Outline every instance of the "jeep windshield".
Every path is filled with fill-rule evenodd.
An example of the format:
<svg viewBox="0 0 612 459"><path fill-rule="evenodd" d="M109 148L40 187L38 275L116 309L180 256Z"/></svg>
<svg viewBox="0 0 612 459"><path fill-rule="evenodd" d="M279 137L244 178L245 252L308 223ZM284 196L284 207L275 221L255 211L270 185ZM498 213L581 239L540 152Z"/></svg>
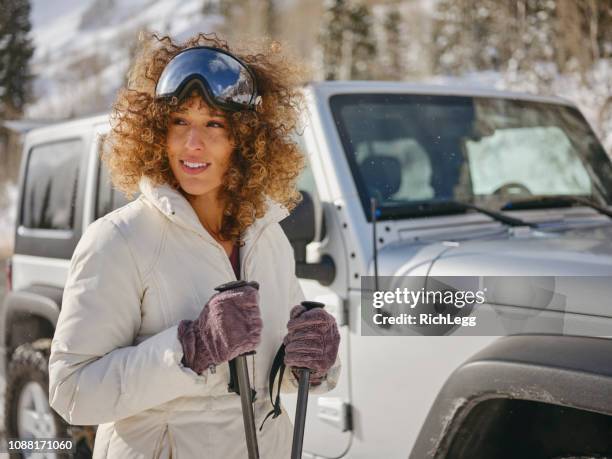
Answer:
<svg viewBox="0 0 612 459"><path fill-rule="evenodd" d="M416 218L420 216L462 213L470 209L455 203L468 203L494 211L510 209L507 204L522 198L576 196L606 205L612 202L612 165L601 145L579 111L567 105L504 98L409 94L347 94L330 97L330 105L365 213L370 221L370 197L376 198L382 219Z"/></svg>

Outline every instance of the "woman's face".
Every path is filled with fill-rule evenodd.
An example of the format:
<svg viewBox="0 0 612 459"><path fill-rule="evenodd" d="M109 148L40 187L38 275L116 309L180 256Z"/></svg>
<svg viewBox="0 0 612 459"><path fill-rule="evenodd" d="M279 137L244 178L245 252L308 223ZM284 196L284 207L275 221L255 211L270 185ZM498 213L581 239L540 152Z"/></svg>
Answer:
<svg viewBox="0 0 612 459"><path fill-rule="evenodd" d="M223 177L229 166L230 157L234 147L233 141L230 137L228 121L223 113L209 106L198 96L190 99L175 112L170 114L167 135L167 150L171 169L180 186L185 193L196 197L216 192L221 185Z"/></svg>

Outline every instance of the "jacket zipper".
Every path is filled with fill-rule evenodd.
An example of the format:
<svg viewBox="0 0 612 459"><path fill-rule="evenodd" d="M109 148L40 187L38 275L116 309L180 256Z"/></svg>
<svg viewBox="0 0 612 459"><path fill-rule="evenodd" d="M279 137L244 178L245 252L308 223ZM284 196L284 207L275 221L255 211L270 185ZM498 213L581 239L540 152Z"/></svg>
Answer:
<svg viewBox="0 0 612 459"><path fill-rule="evenodd" d="M225 266L230 268L229 271L231 273L230 280L237 280L233 268L225 250L208 232L207 237L203 235L198 231L196 231L190 226L174 220L174 223L178 224L194 232L204 239L204 241L217 247L222 253L225 259L226 259ZM246 272L245 267L253 248L263 232L272 224L277 221L268 221L256 234L249 250L245 255L242 261L240 272L243 281L248 279L244 279ZM174 212L172 212L173 216Z"/></svg>
<svg viewBox="0 0 612 459"><path fill-rule="evenodd" d="M230 281L237 280L230 260L225 250L213 237L209 235L207 236L211 239L207 241L207 237L201 234L196 233L207 243L217 248L223 255L225 266L226 268L230 267L228 273L231 273L230 277Z"/></svg>
<svg viewBox="0 0 612 459"><path fill-rule="evenodd" d="M251 244L249 251L245 255L242 261L241 266L241 277L246 277L246 266L250 256L256 243L263 233L268 227L275 222L267 222L258 232L255 236L256 236ZM243 279L246 280L248 279Z"/></svg>
<svg viewBox="0 0 612 459"><path fill-rule="evenodd" d="M240 269L241 279L246 280L246 266L250 256L256 243L263 233L273 222L268 222L260 229L253 241L249 250L245 255L241 263ZM255 369L256 367L255 362L256 354L251 355L252 382L252 387L255 388L256 386L256 378Z"/></svg>
<svg viewBox="0 0 612 459"><path fill-rule="evenodd" d="M240 269L241 279L246 281L246 267L247 263L255 245L263 233L273 222L267 222L255 235L249 250L245 255L241 263ZM207 241L205 236L200 235L204 240L204 241L217 247L222 253L225 260L226 267L230 267L231 280L237 280L233 268L225 250L212 236L208 235L211 240ZM255 372L255 355L251 355L252 382L254 388L255 386L256 377Z"/></svg>
<svg viewBox="0 0 612 459"><path fill-rule="evenodd" d="M248 252L244 256L240 268L241 280L246 280L246 265L253 250L253 248L263 233L268 227L274 223L272 220L260 228L256 234L251 244ZM225 266L230 268L229 271L231 274L231 280L237 280L232 266L229 258L226 253L224 248L209 234L208 237L212 240L207 240L205 236L200 235L206 242L213 245L219 249L222 253L225 259Z"/></svg>

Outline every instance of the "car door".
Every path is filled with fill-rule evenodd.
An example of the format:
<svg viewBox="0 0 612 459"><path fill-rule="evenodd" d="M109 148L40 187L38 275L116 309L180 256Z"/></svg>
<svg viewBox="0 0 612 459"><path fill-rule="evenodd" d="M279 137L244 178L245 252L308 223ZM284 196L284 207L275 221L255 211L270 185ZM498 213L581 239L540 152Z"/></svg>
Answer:
<svg viewBox="0 0 612 459"><path fill-rule="evenodd" d="M330 286L325 286L316 280L300 279L300 284L307 300L325 303L326 310L336 318L341 336L339 354L342 364L342 370L337 386L330 392L323 394L310 394L309 399L304 441L304 457L318 457L335 458L344 455L349 448L351 436L351 415L349 369L349 335L348 318L346 314L348 297L344 291L331 288L343 282L336 282ZM298 188L309 193L314 200L317 229L315 239L308 247L307 261L316 261L308 259L324 252L333 258L338 272L342 272L339 265L345 263L346 256L343 243L340 239L338 228L326 198L321 191L323 177L312 172L311 161L316 161L316 150L308 129L296 139L307 156L307 164L298 181ZM287 393L283 398L283 404L293 420L295 415L296 395Z"/></svg>

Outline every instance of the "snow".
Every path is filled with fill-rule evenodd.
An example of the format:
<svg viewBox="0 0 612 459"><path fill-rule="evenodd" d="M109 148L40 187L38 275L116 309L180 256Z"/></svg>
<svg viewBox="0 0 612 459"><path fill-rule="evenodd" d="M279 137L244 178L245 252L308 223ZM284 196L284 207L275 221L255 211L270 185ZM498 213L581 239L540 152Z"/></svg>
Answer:
<svg viewBox="0 0 612 459"><path fill-rule="evenodd" d="M49 2L45 0L38 0L33 2L32 15L33 28L32 32L35 48L33 59L33 65L40 59L51 57L53 51L61 49L78 31L82 15L93 2L93 0L60 2ZM66 11L61 7L74 2L74 7L70 8ZM60 5L60 8L54 9L52 6ZM38 15L43 15L42 18L37 20ZM36 25L41 20L42 24Z"/></svg>
<svg viewBox="0 0 612 459"><path fill-rule="evenodd" d="M223 26L224 18L217 14L203 15L205 4L215 5L219 0L64 0L58 1L32 0L33 37L36 49L31 66L36 77L34 84L35 100L27 109L26 116L32 118L64 118L108 110L118 88L123 84L125 73L129 65L129 53L139 32L144 29L171 35L181 41L199 32L216 32ZM602 59L583 77L576 72L562 75L551 64L535 64L530 72L522 72L518 70L522 57L520 46L502 73L492 71L467 73L459 77L434 76L428 81L461 83L469 87L489 87L534 93L559 94L575 103L588 120L608 151L612 154L612 107L602 105L612 92L612 61ZM436 9L436 1L419 0L401 7L407 19L416 14L427 22L440 14ZM546 36L550 31L545 17L529 17L529 31L534 34L543 54L548 55L553 51ZM426 70L425 49L406 39L405 65L412 69L422 66L422 75ZM446 41L448 35L461 33L456 23L449 21L444 26L447 30L431 40ZM457 52L447 52L440 57L449 65L462 62L466 57ZM371 11L380 19L388 7L376 3ZM486 16L492 13L486 8L480 7L474 14ZM297 0L281 2L282 9L290 9ZM317 63L317 48L311 55ZM381 54L381 65L389 61ZM375 35L382 34L378 25ZM542 85L542 81L550 81L549 85ZM481 52L491 53L492 48Z"/></svg>
<svg viewBox="0 0 612 459"><path fill-rule="evenodd" d="M31 18L33 27L31 33L35 48L31 64L32 71L35 76L33 85L35 101L26 108L25 118L33 121L60 119L108 111L128 69L130 48L134 45L139 32L145 28L152 32L169 33L180 41L199 32L211 33L218 30L224 21L220 15L202 15L204 0L32 0ZM1 185L7 189L0 191L7 196L0 211L0 252L5 253L12 248L17 194L17 188L9 183Z"/></svg>
<svg viewBox="0 0 612 459"><path fill-rule="evenodd" d="M585 73L584 78L577 72L566 74L559 74L553 66L536 65L535 71L551 82L545 93L559 95L575 104L583 114L603 144L608 154L612 156L612 107L609 107L606 114L604 104L612 92L612 59L599 59L594 66ZM495 85L500 89L509 89L535 93L542 92L540 86L533 75L530 79L525 75L518 72L509 72L501 76Z"/></svg>
<svg viewBox="0 0 612 459"><path fill-rule="evenodd" d="M199 32L217 32L224 26L224 18L217 14L203 14L204 7L208 4L213 12L219 0L31 0L32 37L35 47L32 63L35 101L26 109L26 118L37 120L59 119L106 111L110 108L116 92L123 83L130 60L130 52L141 30L169 34L181 41ZM529 17L522 43L517 43L513 56L504 66L504 72L490 71L466 73L459 77L433 76L426 81L441 84L452 83L474 88L495 88L539 94L557 94L575 103L584 115L610 155L612 148L612 59L601 59L582 75L577 71L561 74L549 59L554 51L547 11L540 11L539 16ZM461 23L447 16L443 33L429 39L432 20L443 13L436 9L437 2L430 0L414 0L399 3L404 19L401 31L405 47L404 66L413 72L406 77L415 78L430 72L428 48L434 44L444 47L463 32ZM12 223L16 188L6 191L13 205L9 214L0 209L0 237L12 239ZM530 53L537 53L550 63L536 62L528 72L520 71L521 65ZM442 54L442 58L447 64L460 63L470 57L457 50ZM389 2L371 2L373 15L380 20L389 7ZM310 55L317 75L322 75L322 70L315 67L321 62L319 47L314 47ZM473 13L479 17L494 18L494 11L481 5ZM279 10L289 11L297 4L297 0L276 1ZM381 24L376 24L373 31L380 49L384 49ZM483 45L482 55L494 55L495 47ZM601 54L609 56L612 49L612 43L605 43ZM380 65L388 65L390 59L381 52ZM550 2L546 8L553 11L555 2ZM316 34L319 30L307 30L307 34Z"/></svg>
<svg viewBox="0 0 612 459"><path fill-rule="evenodd" d="M180 40L184 39L198 32L214 32L223 24L223 18L217 15L204 16L202 12L203 0L94 0L49 2L45 0L34 0L32 14L33 28L32 35L36 49L32 61L32 70L35 76L34 89L35 102L27 107L26 116L30 118L64 118L84 115L109 109L116 92L123 83L129 64L130 49L135 43L139 32L145 29L154 32L167 33Z"/></svg>
<svg viewBox="0 0 612 459"><path fill-rule="evenodd" d="M64 0L51 2L48 0L31 0L31 20L34 31L57 19L58 17L66 15L76 11L81 11L89 8L89 7L94 0Z"/></svg>
<svg viewBox="0 0 612 459"><path fill-rule="evenodd" d="M609 155L612 155L612 105L606 106L601 105L612 95L612 59L600 59L585 75L584 80L579 73L559 74L552 65L535 65L533 73L525 74L511 68L505 72L488 71L476 72L467 72L459 76L452 76L438 75L426 79L426 83L459 85L468 88L488 88L524 92L533 94L561 96L575 104L585 117L599 138ZM536 75L551 81L546 92L542 91L541 82Z"/></svg>

